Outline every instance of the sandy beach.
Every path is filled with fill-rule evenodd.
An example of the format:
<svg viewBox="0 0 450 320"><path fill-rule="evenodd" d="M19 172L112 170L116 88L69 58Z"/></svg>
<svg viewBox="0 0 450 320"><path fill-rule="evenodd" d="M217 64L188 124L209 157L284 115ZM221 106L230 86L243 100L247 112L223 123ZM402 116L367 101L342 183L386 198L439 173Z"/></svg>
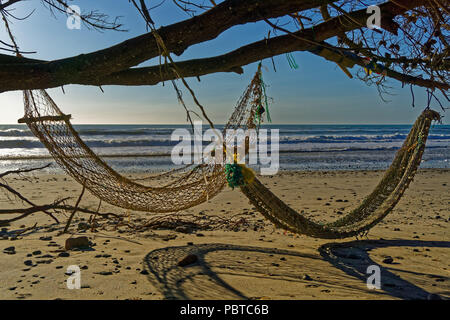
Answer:
<svg viewBox="0 0 450 320"><path fill-rule="evenodd" d="M187 226L158 230L150 229L137 231L125 226L118 226L99 220L100 226L94 230L82 230L90 215L77 212L68 234L58 235L63 228L69 214L57 216L62 223L58 225L42 212L0 228L0 299L419 299L450 298L450 188L450 170L420 170L410 188L392 213L371 231L366 239L323 240L294 235L275 228L258 213L238 190L227 189L209 202L178 214L189 214L208 221L208 217L227 218L238 215L235 219L212 230L196 230ZM291 206L318 221L333 221L357 205L374 187L383 175L383 171L333 171L329 172L284 172L272 177L261 177L262 181ZM71 197L70 203L74 205L82 187L66 175L50 174L29 174L21 177L8 175L6 182L38 205L51 203L58 198ZM81 268L81 289L69 290L66 285L67 267L75 264ZM367 286L367 268L370 264L381 267L381 290L370 290ZM102 204L101 212L112 212L129 215L128 221L141 224L152 215L123 210ZM64 250L66 238L87 236L91 242L90 250ZM16 208L24 205L2 193L0 197L0 209ZM99 200L87 193L80 204L95 211ZM195 255L199 260L184 267L177 264L188 255ZM35 228L17 236L18 231L36 224Z"/></svg>

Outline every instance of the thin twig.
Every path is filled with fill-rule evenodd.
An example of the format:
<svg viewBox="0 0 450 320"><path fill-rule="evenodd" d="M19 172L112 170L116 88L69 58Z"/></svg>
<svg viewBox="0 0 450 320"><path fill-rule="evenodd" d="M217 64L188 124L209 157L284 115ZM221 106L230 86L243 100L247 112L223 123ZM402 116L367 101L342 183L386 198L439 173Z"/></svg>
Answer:
<svg viewBox="0 0 450 320"><path fill-rule="evenodd" d="M86 189L85 183L83 183L83 186L82 191L76 203L73 211L67 222L67 223L62 233L66 233L68 230L74 216L78 210L78 207L81 201Z"/></svg>

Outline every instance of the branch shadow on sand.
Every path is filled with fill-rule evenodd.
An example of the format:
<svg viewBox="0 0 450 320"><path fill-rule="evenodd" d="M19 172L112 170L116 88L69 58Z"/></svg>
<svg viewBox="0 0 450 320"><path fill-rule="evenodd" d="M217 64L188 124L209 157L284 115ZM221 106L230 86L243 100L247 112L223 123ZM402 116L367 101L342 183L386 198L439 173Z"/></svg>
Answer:
<svg viewBox="0 0 450 320"><path fill-rule="evenodd" d="M426 299L431 295L427 291L405 280L381 266L382 290L369 290L366 285L367 277L367 267L376 263L369 257L369 252L376 248L409 246L410 247L450 247L450 242L438 241L380 240L382 241L353 241L345 243L331 243L321 246L318 254L311 254L279 249L225 244L208 244L161 248L150 252L144 259L144 267L149 272L148 279L163 295L165 299L260 299L266 297L278 299L331 299L342 298L385 299L389 298L412 299ZM199 260L185 267L178 266L178 262L189 255L195 255ZM273 285L283 292L271 297Z"/></svg>

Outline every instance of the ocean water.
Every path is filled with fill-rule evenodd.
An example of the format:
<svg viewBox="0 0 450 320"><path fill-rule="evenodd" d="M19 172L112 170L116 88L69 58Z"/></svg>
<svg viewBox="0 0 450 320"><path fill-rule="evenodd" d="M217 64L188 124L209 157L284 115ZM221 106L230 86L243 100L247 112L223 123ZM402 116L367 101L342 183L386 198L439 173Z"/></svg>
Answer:
<svg viewBox="0 0 450 320"><path fill-rule="evenodd" d="M409 132L411 125L268 125L262 127L268 129L280 129L280 170L361 170L386 169L390 164L396 152ZM175 129L184 128L189 129L189 126L177 125L76 125L75 128L86 143L90 147L115 169L122 172L152 172L174 168L170 155L173 146L179 142L171 141L171 134ZM0 171L23 167L38 166L53 162L47 151L24 125L0 125ZM421 168L450 168L450 125L434 125L431 130ZM61 172L55 163L49 170Z"/></svg>

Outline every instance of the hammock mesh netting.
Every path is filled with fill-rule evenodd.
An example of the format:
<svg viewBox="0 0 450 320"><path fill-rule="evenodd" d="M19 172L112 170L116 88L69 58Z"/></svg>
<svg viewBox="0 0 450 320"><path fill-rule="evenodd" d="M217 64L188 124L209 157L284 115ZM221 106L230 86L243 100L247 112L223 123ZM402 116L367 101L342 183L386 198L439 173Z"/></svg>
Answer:
<svg viewBox="0 0 450 320"><path fill-rule="evenodd" d="M144 185L119 174L94 153L81 139L70 123L70 116L63 114L44 89L24 92L25 117L19 121L27 124L35 136L39 138L60 166L70 175L98 198L110 204L131 210L160 213L167 212L175 212L195 206L209 200L220 192L227 181L223 163L216 163L211 155L206 155L204 164L189 166L144 179L150 184ZM262 215L277 226L296 233L319 238L344 238L358 235L367 231L378 223L394 208L413 179L420 164L432 121L440 119L439 113L426 109L416 121L402 147L397 153L393 162L376 188L356 209L337 221L327 224L319 224L300 214L282 201L258 180L254 175L239 186L241 190ZM229 129L256 129L264 111L265 90L260 68L240 99L229 121L225 126L224 132ZM246 146L254 142L247 139Z"/></svg>
<svg viewBox="0 0 450 320"><path fill-rule="evenodd" d="M212 156L206 156L203 163L199 165L189 165L182 168L151 177L146 178L146 185L138 183L134 180L124 177L114 170L85 144L71 124L69 115L65 115L58 107L45 90L26 90L24 94L25 116L19 122L26 123L32 132L45 146L58 164L72 177L98 198L108 203L122 208L139 211L161 213L178 211L198 205L212 198L222 190L226 182L222 163L216 164ZM240 99L233 114L225 126L224 131L228 129L247 128L247 125L253 126L252 117L255 113L258 105L254 102L261 99L261 87L259 83L260 77L255 77Z"/></svg>
<svg viewBox="0 0 450 320"><path fill-rule="evenodd" d="M250 183L241 187L242 192L248 197L250 201L263 215L277 226L296 233L314 237L336 239L360 235L370 229L383 219L397 204L413 179L421 162L422 157L432 121L440 119L439 113L426 109L419 117L412 128L402 147L397 153L391 165L380 182L371 194L363 201L361 205L339 220L328 224L319 224L303 216L288 206L268 189L256 178Z"/></svg>

